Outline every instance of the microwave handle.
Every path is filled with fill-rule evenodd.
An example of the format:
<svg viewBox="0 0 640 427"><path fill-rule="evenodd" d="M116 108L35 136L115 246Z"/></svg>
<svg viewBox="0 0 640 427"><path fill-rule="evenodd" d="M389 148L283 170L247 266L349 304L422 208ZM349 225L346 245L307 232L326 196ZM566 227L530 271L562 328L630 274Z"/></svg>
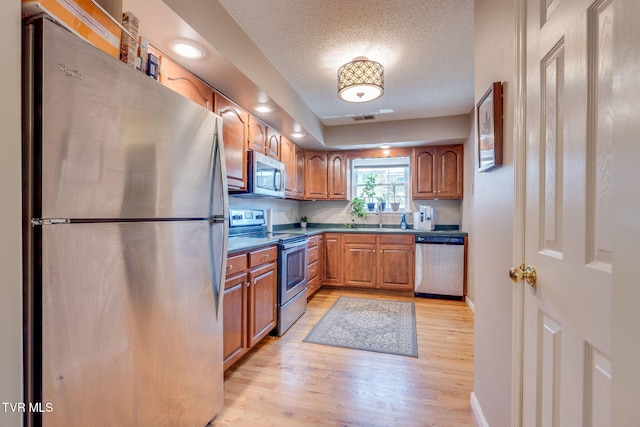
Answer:
<svg viewBox="0 0 640 427"><path fill-rule="evenodd" d="M279 176L279 180L278 191L283 191L284 189L284 170L277 169L277 173Z"/></svg>

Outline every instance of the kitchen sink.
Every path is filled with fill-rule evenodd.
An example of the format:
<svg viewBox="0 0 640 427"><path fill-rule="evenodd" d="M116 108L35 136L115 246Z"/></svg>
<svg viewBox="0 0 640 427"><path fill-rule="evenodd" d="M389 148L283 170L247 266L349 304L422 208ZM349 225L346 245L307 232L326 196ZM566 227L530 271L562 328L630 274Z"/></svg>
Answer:
<svg viewBox="0 0 640 427"><path fill-rule="evenodd" d="M360 227L356 227L354 228L347 228L344 230L349 230L361 232L377 233L381 232L386 233L401 233L410 232L414 230L412 229L408 229L404 230L399 228L384 228Z"/></svg>

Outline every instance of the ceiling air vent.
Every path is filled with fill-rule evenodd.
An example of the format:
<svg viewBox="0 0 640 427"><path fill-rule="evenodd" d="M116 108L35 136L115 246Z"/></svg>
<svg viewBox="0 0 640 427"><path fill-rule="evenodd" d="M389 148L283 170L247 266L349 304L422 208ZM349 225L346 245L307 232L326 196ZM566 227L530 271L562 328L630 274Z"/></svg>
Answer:
<svg viewBox="0 0 640 427"><path fill-rule="evenodd" d="M353 119L355 121L359 121L374 120L376 116L372 115L364 115L362 116L354 116Z"/></svg>

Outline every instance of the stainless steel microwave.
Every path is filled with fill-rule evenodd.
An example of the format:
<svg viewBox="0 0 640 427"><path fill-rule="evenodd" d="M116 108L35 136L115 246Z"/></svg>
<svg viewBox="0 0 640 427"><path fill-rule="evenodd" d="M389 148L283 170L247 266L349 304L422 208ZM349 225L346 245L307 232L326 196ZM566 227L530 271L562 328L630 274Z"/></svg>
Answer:
<svg viewBox="0 0 640 427"><path fill-rule="evenodd" d="M234 195L240 197L274 197L285 198L285 193L284 187L285 185L285 168L284 163L260 153L250 150L248 153L248 176L247 191Z"/></svg>

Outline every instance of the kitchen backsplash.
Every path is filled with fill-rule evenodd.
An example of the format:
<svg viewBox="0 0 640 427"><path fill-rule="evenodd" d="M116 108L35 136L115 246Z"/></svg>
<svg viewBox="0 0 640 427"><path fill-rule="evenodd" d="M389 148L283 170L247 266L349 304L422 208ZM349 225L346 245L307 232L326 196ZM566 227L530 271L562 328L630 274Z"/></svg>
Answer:
<svg viewBox="0 0 640 427"><path fill-rule="evenodd" d="M300 214L308 216L309 222L316 223L331 223L348 224L352 223L352 218L350 214L350 204L346 201L319 201L315 202L300 202ZM460 200L439 200L426 203L413 203L411 207L411 211L418 211L420 205L430 205L434 207L436 223L438 225L460 225L461 217ZM385 212L383 215L383 224L388 225L399 225L402 212ZM356 224L362 223L367 224L377 224L379 220L378 214L371 214L363 221L356 220ZM407 215L407 223L412 224L412 215Z"/></svg>
<svg viewBox="0 0 640 427"><path fill-rule="evenodd" d="M304 215L308 217L309 222L316 223L351 224L352 220L350 213L350 201L300 201L269 198L248 199L229 196L229 203L231 208L238 208L272 210L273 220L273 225L291 224L298 223L300 216ZM436 225L460 225L461 219L461 204L459 200L437 200L433 201L426 201L414 202L411 207L411 211L418 211L420 205L429 205L434 206ZM402 212L385 212L383 216L383 225L399 225ZM377 214L371 214L363 221L356 221L356 224L378 224L379 218ZM407 223L412 224L412 215L407 214Z"/></svg>
<svg viewBox="0 0 640 427"><path fill-rule="evenodd" d="M298 223L300 218L299 208L300 202L293 200L289 200L273 198L258 198L252 199L229 196L229 202L230 208L261 209L266 212L268 209L272 209L273 224L276 225Z"/></svg>

